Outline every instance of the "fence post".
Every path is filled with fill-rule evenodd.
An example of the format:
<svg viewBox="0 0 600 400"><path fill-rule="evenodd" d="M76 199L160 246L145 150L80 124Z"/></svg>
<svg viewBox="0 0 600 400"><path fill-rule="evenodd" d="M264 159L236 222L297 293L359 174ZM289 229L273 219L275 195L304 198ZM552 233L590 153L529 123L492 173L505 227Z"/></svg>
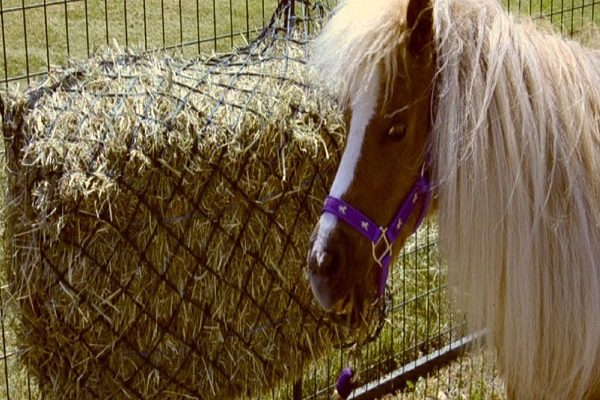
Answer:
<svg viewBox="0 0 600 400"><path fill-rule="evenodd" d="M301 378L293 384L293 400L302 400L302 378Z"/></svg>

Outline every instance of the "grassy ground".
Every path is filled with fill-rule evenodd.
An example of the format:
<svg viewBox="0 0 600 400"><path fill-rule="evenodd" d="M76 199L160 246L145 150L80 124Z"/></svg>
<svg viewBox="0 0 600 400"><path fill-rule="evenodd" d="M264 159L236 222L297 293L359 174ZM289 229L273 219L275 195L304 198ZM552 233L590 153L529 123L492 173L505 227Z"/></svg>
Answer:
<svg viewBox="0 0 600 400"><path fill-rule="evenodd" d="M185 56L192 57L199 52L224 51L244 43L255 28L262 27L276 5L276 0L133 0L125 1L101 0L60 2L47 0L0 0L0 29L2 33L0 55L0 80L44 72L52 65L64 64L68 58L83 58L96 49L116 40L120 45L151 49L175 47ZM304 379L304 393L326 398L331 389L319 393L320 388L333 383L339 370L350 361L368 378L400 365L403 359L408 360L427 353L460 330L453 322L448 301L444 293L444 271L435 252L435 230L431 228L422 231L417 240L408 244L406 253L393 271L391 309L380 338L365 349L359 357L352 358L346 353L335 352L333 357L318 365L310 366ZM405 391L385 399L501 399L502 386L487 358L479 353L467 357L410 385ZM587 25L600 23L600 2L579 0L504 1L511 11L534 15L542 13L549 15L547 19L566 35L577 34ZM18 351L9 329L0 343L6 362L0 362L0 398L27 399L30 385L26 372L20 368L13 354ZM273 394L274 398L290 398L289 387ZM10 324L10 317L3 315L0 321ZM33 398L38 398L33 385Z"/></svg>
<svg viewBox="0 0 600 400"><path fill-rule="evenodd" d="M502 379L498 377L493 361L493 357L481 350L477 350L472 353L466 355L455 362L439 370L433 371L426 377L421 378L416 382L409 384L407 388L400 392L383 397L383 400L411 400L415 399L426 400L501 400L505 399Z"/></svg>
<svg viewBox="0 0 600 400"><path fill-rule="evenodd" d="M516 14L537 16L543 15L554 24L560 30L567 35L571 34L571 28L575 33L584 24L594 20L595 24L599 22L600 3L595 0L533 0L529 1L525 0L502 0L502 2L508 10Z"/></svg>
<svg viewBox="0 0 600 400"><path fill-rule="evenodd" d="M0 327L2 336L0 341L2 361L0 363L0 398L5 399L17 400L36 399L40 398L35 385L31 380L26 370L18 361L18 347L13 332L10 327L13 322L10 312L5 313L6 288L2 287L0 291L1 296L0 303L2 310L0 317L1 326ZM1 277L0 282L5 282L4 277Z"/></svg>

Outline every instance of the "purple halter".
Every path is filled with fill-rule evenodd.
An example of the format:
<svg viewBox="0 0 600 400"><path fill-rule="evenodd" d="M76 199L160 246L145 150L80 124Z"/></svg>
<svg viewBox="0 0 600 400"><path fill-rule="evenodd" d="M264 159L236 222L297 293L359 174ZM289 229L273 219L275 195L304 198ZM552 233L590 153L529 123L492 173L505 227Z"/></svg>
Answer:
<svg viewBox="0 0 600 400"><path fill-rule="evenodd" d="M379 226L361 212L341 199L331 197L327 197L324 203L323 212L332 214L345 222L368 239L372 245L374 259L381 268L378 283L378 299L383 296L391 262L392 246L397 239L408 220L415 210L419 199L424 196L425 201L413 232L419 227L428 209L431 199L430 182L425 170L415 183L390 223L387 227ZM377 252L382 247L382 253Z"/></svg>

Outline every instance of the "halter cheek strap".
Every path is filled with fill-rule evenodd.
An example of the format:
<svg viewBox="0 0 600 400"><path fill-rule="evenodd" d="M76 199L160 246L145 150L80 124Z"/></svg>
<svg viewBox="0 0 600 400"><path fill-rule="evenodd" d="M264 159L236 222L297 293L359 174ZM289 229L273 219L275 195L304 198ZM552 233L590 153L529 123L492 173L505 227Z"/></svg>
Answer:
<svg viewBox="0 0 600 400"><path fill-rule="evenodd" d="M329 213L344 221L371 242L372 246L374 259L381 268L378 280L378 299L383 296L391 262L392 254L392 247L412 214L415 210L420 199L425 198L418 220L414 227L413 232L419 227L429 207L431 199L430 180L425 172L417 180L390 223L387 227L379 226L361 212L343 200L333 197L327 197L324 204L323 213Z"/></svg>

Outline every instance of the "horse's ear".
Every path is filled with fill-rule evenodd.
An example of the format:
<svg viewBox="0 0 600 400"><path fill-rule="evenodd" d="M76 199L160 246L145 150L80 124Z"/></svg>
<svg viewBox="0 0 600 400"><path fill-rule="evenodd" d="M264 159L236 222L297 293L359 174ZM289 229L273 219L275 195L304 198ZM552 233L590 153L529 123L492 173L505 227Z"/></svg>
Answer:
<svg viewBox="0 0 600 400"><path fill-rule="evenodd" d="M434 38L433 29L433 11L432 0L409 0L407 11L407 27L410 33L408 45L409 50L413 56L420 56L426 51L433 42Z"/></svg>

